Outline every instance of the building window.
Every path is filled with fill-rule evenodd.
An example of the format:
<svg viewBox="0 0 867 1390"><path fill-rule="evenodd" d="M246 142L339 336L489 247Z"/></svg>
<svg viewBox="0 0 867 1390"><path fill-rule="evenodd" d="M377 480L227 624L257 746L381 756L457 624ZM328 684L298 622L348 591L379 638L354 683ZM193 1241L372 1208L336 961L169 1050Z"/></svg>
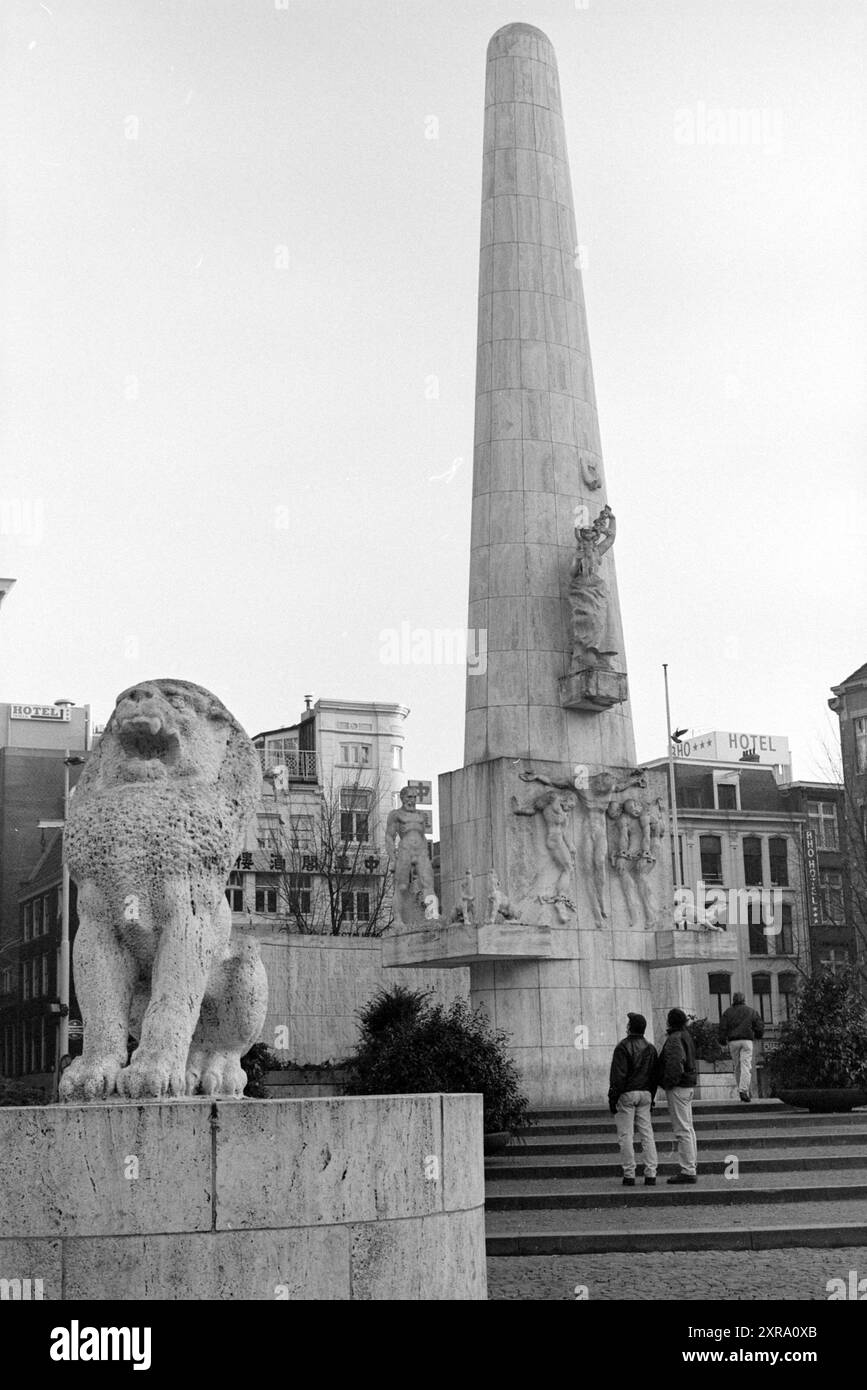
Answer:
<svg viewBox="0 0 867 1390"><path fill-rule="evenodd" d="M29 961L26 961L21 964L21 981L22 987L21 991L23 1000L27 1001L31 998L30 985L31 987L30 965Z"/></svg>
<svg viewBox="0 0 867 1390"><path fill-rule="evenodd" d="M236 912L244 911L244 875L238 871L232 871L229 875L228 885L226 889L226 897L231 911Z"/></svg>
<svg viewBox="0 0 867 1390"><path fill-rule="evenodd" d="M842 872L822 869L820 873L820 888L823 920L824 924L842 925L844 921L843 888Z"/></svg>
<svg viewBox="0 0 867 1390"><path fill-rule="evenodd" d="M721 972L709 974L709 992L712 998L716 1000L718 1021L722 1019L723 1012L731 1005L731 974Z"/></svg>
<svg viewBox="0 0 867 1390"><path fill-rule="evenodd" d="M797 975L784 973L778 976L778 984L780 999L780 1007L783 1020L788 1021L792 1019L794 1015L798 984Z"/></svg>
<svg viewBox="0 0 867 1390"><path fill-rule="evenodd" d="M314 816L307 814L291 816L292 847L302 851L308 851L314 849Z"/></svg>
<svg viewBox="0 0 867 1390"><path fill-rule="evenodd" d="M808 826L813 831L817 847L836 850L839 846L837 815L836 805L832 802L807 802Z"/></svg>
<svg viewBox="0 0 867 1390"><path fill-rule="evenodd" d="M787 887L789 883L788 870L788 842L786 837L773 836L769 840L770 877L772 886Z"/></svg>
<svg viewBox="0 0 867 1390"><path fill-rule="evenodd" d="M24 904L23 913L23 939L26 942L32 939L33 916L33 902L30 901Z"/></svg>
<svg viewBox="0 0 867 1390"><path fill-rule="evenodd" d="M39 957L33 957L30 962L32 993L32 997L35 999L40 997L41 976L40 961Z"/></svg>
<svg viewBox="0 0 867 1390"><path fill-rule="evenodd" d="M747 905L748 917L749 951L750 955L768 955L768 938L765 934L761 906L749 901Z"/></svg>
<svg viewBox="0 0 867 1390"><path fill-rule="evenodd" d="M42 997L47 997L49 993L49 971L50 963L47 951L41 958L41 993Z"/></svg>
<svg viewBox="0 0 867 1390"><path fill-rule="evenodd" d="M781 904L781 931L778 940L777 954L788 955L794 955L794 948L792 914L792 908L790 904Z"/></svg>
<svg viewBox="0 0 867 1390"><path fill-rule="evenodd" d="M682 835L678 835L678 847L680 870L680 881L682 885L686 882L684 870L684 838Z"/></svg>
<svg viewBox="0 0 867 1390"><path fill-rule="evenodd" d="M403 747L400 745L392 745L392 764L393 770L403 770Z"/></svg>
<svg viewBox="0 0 867 1390"><path fill-rule="evenodd" d="M340 792L340 836L345 841L358 841L363 842L369 840L369 816L371 793L367 790L342 788Z"/></svg>
<svg viewBox="0 0 867 1390"><path fill-rule="evenodd" d="M738 809L737 786L732 783L718 783L716 788L717 794L717 809L726 811Z"/></svg>
<svg viewBox="0 0 867 1390"><path fill-rule="evenodd" d="M353 743L340 743L340 755L342 764L356 766L370 766L372 745L353 742Z"/></svg>
<svg viewBox="0 0 867 1390"><path fill-rule="evenodd" d="M352 890L341 892L341 920L346 921L368 922L370 915L370 895L368 891Z"/></svg>
<svg viewBox="0 0 867 1390"><path fill-rule="evenodd" d="M867 716L858 716L853 719L855 739L856 770L859 775L867 772Z"/></svg>
<svg viewBox="0 0 867 1390"><path fill-rule="evenodd" d="M264 813L257 816L257 844L260 849L269 849L279 842L282 826L280 816Z"/></svg>
<svg viewBox="0 0 867 1390"><path fill-rule="evenodd" d="M761 885L763 880L762 869L762 848L760 836L745 836L743 840L743 854L745 885L750 886Z"/></svg>
<svg viewBox="0 0 867 1390"><path fill-rule="evenodd" d="M276 876L271 874L256 874L255 881L255 912L263 914L275 914L277 910L277 883Z"/></svg>
<svg viewBox="0 0 867 1390"><path fill-rule="evenodd" d="M310 874L293 872L289 876L288 888L289 892L289 909L295 916L307 916L311 913L312 899L312 879Z"/></svg>
<svg viewBox="0 0 867 1390"><path fill-rule="evenodd" d="M700 840L700 851L701 873L702 880L707 883L722 884L722 862L721 841L720 837L712 835L701 835Z"/></svg>
<svg viewBox="0 0 867 1390"><path fill-rule="evenodd" d="M267 767L286 765L292 761L292 756L298 752L298 735L292 736L271 737L267 738L265 744L265 760Z"/></svg>
<svg viewBox="0 0 867 1390"><path fill-rule="evenodd" d="M773 1022L771 991L771 974L757 973L752 975L752 985L754 997L754 1006L764 1022L769 1023Z"/></svg>

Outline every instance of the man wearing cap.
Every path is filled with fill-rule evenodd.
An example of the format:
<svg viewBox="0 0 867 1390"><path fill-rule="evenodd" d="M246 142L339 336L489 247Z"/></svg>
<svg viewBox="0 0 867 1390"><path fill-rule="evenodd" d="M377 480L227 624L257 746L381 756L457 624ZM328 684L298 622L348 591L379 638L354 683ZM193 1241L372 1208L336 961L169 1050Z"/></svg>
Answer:
<svg viewBox="0 0 867 1390"><path fill-rule="evenodd" d="M652 1125L651 1112L656 1091L655 1073L658 1062L656 1050L645 1038L646 1020L642 1014L631 1012L627 1015L628 1035L617 1044L612 1057L608 1097L611 1114L615 1117L623 1171L623 1186L635 1186L634 1130L638 1132L644 1158L644 1185L656 1185L657 1154Z"/></svg>
<svg viewBox="0 0 867 1390"><path fill-rule="evenodd" d="M668 1178L668 1183L693 1185L697 1182L697 1148L692 1112L692 1105L697 1076L697 1068L695 1044L686 1026L686 1014L679 1008L672 1008L667 1015L667 1035L660 1054L655 1080L665 1092L675 1138L677 1143L680 1172Z"/></svg>

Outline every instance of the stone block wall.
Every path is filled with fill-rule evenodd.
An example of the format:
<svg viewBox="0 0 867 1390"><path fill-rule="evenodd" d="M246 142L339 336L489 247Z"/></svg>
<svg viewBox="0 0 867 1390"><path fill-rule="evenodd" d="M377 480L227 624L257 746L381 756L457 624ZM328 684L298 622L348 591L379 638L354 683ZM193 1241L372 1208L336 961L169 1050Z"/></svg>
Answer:
<svg viewBox="0 0 867 1390"><path fill-rule="evenodd" d="M385 968L382 963L382 944L379 938L300 936L281 935L259 940L269 984L268 1012L261 1038L286 1061L305 1065L339 1060L354 1049L358 1036L357 1011L381 988L401 984L414 989L433 988L438 1000L448 1005L457 998L469 996L469 969ZM274 1046L278 1028L289 1030L287 1047Z"/></svg>
<svg viewBox="0 0 867 1390"><path fill-rule="evenodd" d="M14 1298L17 1281L28 1281L47 1300L458 1300L486 1298L481 1095L430 1095L263 1101L117 1102L113 1103L0 1109L0 1295Z"/></svg>

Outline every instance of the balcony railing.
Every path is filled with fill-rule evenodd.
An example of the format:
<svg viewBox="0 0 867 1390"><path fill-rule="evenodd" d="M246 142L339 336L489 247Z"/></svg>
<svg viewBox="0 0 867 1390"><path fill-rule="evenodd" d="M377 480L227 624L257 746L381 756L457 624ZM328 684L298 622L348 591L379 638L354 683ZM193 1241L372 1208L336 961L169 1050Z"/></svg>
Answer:
<svg viewBox="0 0 867 1390"><path fill-rule="evenodd" d="M265 771L271 772L281 768L285 769L286 778L290 781L316 781L317 777L316 756L316 750L300 750L286 753L280 762L265 767ZM259 754L265 763L264 755Z"/></svg>

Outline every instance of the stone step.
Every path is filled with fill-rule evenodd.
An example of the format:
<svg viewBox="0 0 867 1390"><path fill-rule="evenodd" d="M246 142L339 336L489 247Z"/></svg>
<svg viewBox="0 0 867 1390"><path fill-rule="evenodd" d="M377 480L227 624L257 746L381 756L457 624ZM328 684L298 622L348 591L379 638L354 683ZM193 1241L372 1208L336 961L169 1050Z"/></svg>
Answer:
<svg viewBox="0 0 867 1390"><path fill-rule="evenodd" d="M497 1185L488 1189L494 1196L505 1181L547 1181L551 1179L575 1179L606 1178L618 1181L622 1172L618 1154L608 1158L607 1162L589 1157L555 1157L542 1162L530 1157L517 1157L512 1161L487 1161L485 1171L486 1181ZM770 1172L796 1172L807 1171L840 1172L853 1169L867 1170L867 1146L863 1144L855 1151L836 1148L815 1148L793 1154L779 1147L755 1157L743 1157L738 1153L739 1174ZM725 1156L707 1160L702 1154L699 1167L702 1174L723 1174L727 1165ZM658 1174L665 1176L678 1170L680 1164L667 1152L660 1155ZM639 1176L643 1173L643 1164L639 1161L636 1168Z"/></svg>
<svg viewBox="0 0 867 1390"><path fill-rule="evenodd" d="M702 1151L709 1149L728 1149L732 1147L761 1150L782 1145L795 1148L828 1144L836 1146L858 1146L867 1144L867 1132L859 1128L844 1129L825 1128L799 1129L765 1129L755 1132L740 1129L716 1133L703 1133L700 1146ZM608 1128L608 1135L584 1139L544 1137L537 1139L531 1136L514 1143L500 1155L487 1159L488 1164L492 1166L543 1156L602 1156L619 1151L612 1123ZM672 1131L653 1124L658 1146L663 1142L667 1145L673 1141ZM640 1144L636 1139L636 1152L640 1151Z"/></svg>
<svg viewBox="0 0 867 1390"><path fill-rule="evenodd" d="M756 1250L824 1248L842 1249L867 1245L867 1223L831 1221L780 1225L757 1225L738 1228L697 1226L676 1230L661 1228L632 1232L577 1230L526 1231L518 1233L491 1233L486 1238L487 1257L592 1254L602 1253L663 1251Z"/></svg>
<svg viewBox="0 0 867 1390"><path fill-rule="evenodd" d="M831 1116L824 1114L812 1114L802 1111L781 1111L776 1114L758 1113L744 1105L726 1114L714 1114L705 1118L701 1112L693 1108L695 1133L727 1133L733 1126L753 1129L780 1130L790 1127L805 1128L861 1128L867 1134L867 1112L859 1111ZM527 1137L611 1134L613 1126L613 1117L606 1111L607 1119L576 1120L572 1119L549 1120L533 1125L527 1132ZM663 1132L670 1132L672 1121L663 1107L653 1114L654 1129Z"/></svg>
<svg viewBox="0 0 867 1390"><path fill-rule="evenodd" d="M663 1208L683 1208L763 1203L770 1204L832 1200L849 1203L867 1200L867 1166L847 1171L846 1178L830 1182L827 1170L799 1172L797 1182L787 1172L743 1173L736 1179L727 1179L720 1174L707 1171L699 1164L699 1181L696 1185L670 1186L664 1180L655 1188L647 1188L641 1183L634 1188L612 1187L612 1180L590 1179L502 1180L488 1186L485 1206L488 1213L564 1209L578 1210L648 1208L650 1204Z"/></svg>
<svg viewBox="0 0 867 1390"><path fill-rule="evenodd" d="M610 1117L607 1105L588 1104L569 1108L551 1108L531 1110L528 1116L535 1121L544 1121L562 1119L593 1119ZM728 1102L714 1101L695 1101L693 1107L695 1114L709 1115L716 1114L727 1114L745 1109L745 1103L733 1100ZM792 1108L775 1099L755 1100L749 1102L751 1112L784 1113L792 1113ZM665 1108L664 1094L660 1092L659 1107Z"/></svg>

